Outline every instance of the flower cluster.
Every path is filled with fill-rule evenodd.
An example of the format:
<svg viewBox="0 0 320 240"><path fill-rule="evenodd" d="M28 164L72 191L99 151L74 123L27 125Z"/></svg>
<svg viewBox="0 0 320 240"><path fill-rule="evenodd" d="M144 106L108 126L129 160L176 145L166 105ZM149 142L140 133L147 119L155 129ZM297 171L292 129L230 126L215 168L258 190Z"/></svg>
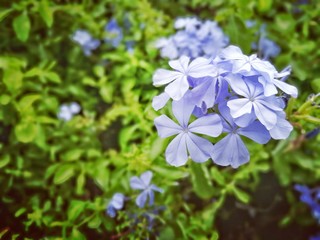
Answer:
<svg viewBox="0 0 320 240"><path fill-rule="evenodd" d="M123 30L118 24L116 20L117 19L112 19L105 25L104 30L104 42L114 48L117 48L120 44L124 37ZM86 56L90 56L91 55L93 50L95 50L101 45L101 41L92 37L87 31L83 30L77 30L72 37L73 40L79 44L82 48ZM126 47L129 52L133 52L134 41L126 41L125 43ZM130 27L129 23L127 19L125 19L126 26L126 31Z"/></svg>
<svg viewBox="0 0 320 240"><path fill-rule="evenodd" d="M271 58L274 58L279 55L279 54L281 50L279 46L273 41L267 37L267 29L266 31L267 25L263 24L260 28L258 33L259 37L258 43L255 42L251 44L253 50L257 51L259 56L263 59L267 60ZM251 28L255 26L256 22L251 20L247 20L246 23L247 28Z"/></svg>
<svg viewBox="0 0 320 240"><path fill-rule="evenodd" d="M148 199L149 199L149 206L152 206L154 203L154 191L162 193L163 190L159 188L153 184L151 184L151 180L153 175L151 171L147 171L143 173L142 173L140 177L135 176L130 179L130 185L133 190L140 190L141 192L137 197L135 201L136 205L140 208L144 207ZM111 218L115 217L116 213L116 211L122 209L124 205L124 200L125 202L126 198L122 193L117 193L115 194L114 194L111 200L108 204L106 212Z"/></svg>
<svg viewBox="0 0 320 240"><path fill-rule="evenodd" d="M58 118L64 120L64 121L68 121L71 120L74 115L78 114L81 110L81 108L79 104L75 102L73 102L69 104L62 104L60 107L58 115Z"/></svg>
<svg viewBox="0 0 320 240"><path fill-rule="evenodd" d="M76 42L82 47L83 51L86 56L90 56L93 50L97 49L100 45L100 41L96 39L93 38L87 31L83 30L77 30L72 37L72 39Z"/></svg>
<svg viewBox="0 0 320 240"><path fill-rule="evenodd" d="M294 189L301 193L300 200L300 201L308 205L310 208L314 217L320 225L320 187L311 189L304 185L302 185L296 184Z"/></svg>
<svg viewBox="0 0 320 240"><path fill-rule="evenodd" d="M156 43L157 48L161 49L161 56L166 57L170 59L175 59L183 55L190 56L191 58L195 58L201 56L215 56L217 52L228 44L228 37L226 37L221 29L216 22L208 20L203 22L194 17L188 18L178 18L175 23L174 27L178 30L176 34L167 38L163 38L159 39Z"/></svg>
<svg viewBox="0 0 320 240"><path fill-rule="evenodd" d="M260 59L254 54L246 57L237 46L229 46L221 51L215 58L208 59L200 57L190 62L190 57L183 56L176 60L169 61L169 66L175 70L158 69L153 76L153 85L158 86L167 85L163 93L153 99L153 109L159 110L172 98L172 112L177 120L178 124L165 115L158 116L154 122L160 137L164 138L177 135L166 148L166 159L169 164L176 166L184 165L187 161L189 155L194 162L203 162L211 158L216 164L224 166L231 165L234 169L249 161L249 153L240 136L246 137L260 144L266 144L271 138L278 139L286 139L292 130L292 126L286 119L286 115L284 111L285 104L278 90L297 98L297 89L283 81L290 75L290 67L278 72L270 62ZM210 137L217 137L224 133L223 138L214 144L207 139L196 134L206 135ZM191 124L190 118L195 119Z"/></svg>

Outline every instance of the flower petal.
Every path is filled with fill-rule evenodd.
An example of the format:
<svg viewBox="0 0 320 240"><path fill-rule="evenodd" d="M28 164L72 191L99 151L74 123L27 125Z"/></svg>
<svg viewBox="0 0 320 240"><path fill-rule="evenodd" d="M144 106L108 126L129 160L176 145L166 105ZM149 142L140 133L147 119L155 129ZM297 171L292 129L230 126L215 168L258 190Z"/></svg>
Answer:
<svg viewBox="0 0 320 240"><path fill-rule="evenodd" d="M164 85L173 81L179 78L182 78L180 77L184 75L180 73L180 72L163 69L157 69L154 74L153 77L153 85L155 86L159 86Z"/></svg>
<svg viewBox="0 0 320 240"><path fill-rule="evenodd" d="M255 113L257 117L264 126L269 130L274 127L277 121L277 117L276 113L267 107L257 102L253 103Z"/></svg>
<svg viewBox="0 0 320 240"><path fill-rule="evenodd" d="M284 92L292 96L292 97L297 98L298 92L297 88L282 81L280 81L275 79L274 78L273 83Z"/></svg>
<svg viewBox="0 0 320 240"><path fill-rule="evenodd" d="M283 112L277 112L277 122L275 126L269 130L270 132L271 137L274 139L287 139L293 129L292 125L285 119L285 113Z"/></svg>
<svg viewBox="0 0 320 240"><path fill-rule="evenodd" d="M188 159L188 157L186 145L186 136L188 136L184 133L181 133L173 139L168 146L165 153L166 157L166 161L171 165L178 167L179 166L185 165Z"/></svg>
<svg viewBox="0 0 320 240"><path fill-rule="evenodd" d="M139 208L143 208L147 200L148 193L146 192L148 191L144 191L140 193L136 199L136 201L135 201L137 205Z"/></svg>
<svg viewBox="0 0 320 240"><path fill-rule="evenodd" d="M230 112L233 118L236 118L241 116L245 114L251 113L253 104L251 101L246 98L238 98L240 99L235 99L228 101L227 105L230 109Z"/></svg>
<svg viewBox="0 0 320 240"><path fill-rule="evenodd" d="M152 101L152 107L155 108L153 109L157 111L162 108L163 108L170 98L170 96L165 92L163 92L163 93L159 95L154 97Z"/></svg>
<svg viewBox="0 0 320 240"><path fill-rule="evenodd" d="M188 151L192 160L196 162L204 162L208 160L210 158L213 151L213 144L209 141L194 134L190 133L188 133L188 138L187 136L186 140Z"/></svg>
<svg viewBox="0 0 320 240"><path fill-rule="evenodd" d="M172 111L174 115L178 121L182 128L186 128L188 125L189 120L192 113L194 109L194 106L192 96L190 92L188 92L183 98L178 101L172 101Z"/></svg>
<svg viewBox="0 0 320 240"><path fill-rule="evenodd" d="M215 163L222 166L226 166L230 165L234 168L236 168L245 163L249 161L250 157L249 153L246 147L240 137L236 134L229 134L214 145L214 151L212 155L212 158Z"/></svg>
<svg viewBox="0 0 320 240"><path fill-rule="evenodd" d="M169 61L169 65L174 69L184 74L186 74L186 70L187 71L190 59L190 58L186 56L182 56L177 60L173 60Z"/></svg>
<svg viewBox="0 0 320 240"><path fill-rule="evenodd" d="M239 95L249 98L250 98L250 95L249 90L247 85L240 75L231 74L227 74L229 75L225 76L225 80L229 83L230 86L233 90L235 92Z"/></svg>
<svg viewBox="0 0 320 240"><path fill-rule="evenodd" d="M186 76L182 75L183 76L180 76L174 81L169 84L165 89L165 91L172 99L177 101L181 99L187 91L189 88L189 84Z"/></svg>
<svg viewBox="0 0 320 240"><path fill-rule="evenodd" d="M141 190L145 189L145 186L142 180L136 176L135 176L131 178L130 181L130 187L135 190L137 189Z"/></svg>
<svg viewBox="0 0 320 240"><path fill-rule="evenodd" d="M146 187L148 187L151 181L153 175L151 171L147 171L143 173L142 173L140 177L141 181L142 180Z"/></svg>
<svg viewBox="0 0 320 240"><path fill-rule="evenodd" d="M162 138L170 137L170 136L178 134L182 131L183 131L182 127L177 124L165 115L161 115L154 120L154 123L157 129L159 136Z"/></svg>
<svg viewBox="0 0 320 240"><path fill-rule="evenodd" d="M199 118L190 124L188 128L191 132L203 134L213 137L216 137L220 135L222 131L222 124L219 115L215 114L210 114Z"/></svg>
<svg viewBox="0 0 320 240"><path fill-rule="evenodd" d="M263 125L258 121L254 121L248 126L244 128L240 128L237 132L239 134L247 137L258 143L263 144L267 143L270 139L271 138L269 133L265 126Z"/></svg>

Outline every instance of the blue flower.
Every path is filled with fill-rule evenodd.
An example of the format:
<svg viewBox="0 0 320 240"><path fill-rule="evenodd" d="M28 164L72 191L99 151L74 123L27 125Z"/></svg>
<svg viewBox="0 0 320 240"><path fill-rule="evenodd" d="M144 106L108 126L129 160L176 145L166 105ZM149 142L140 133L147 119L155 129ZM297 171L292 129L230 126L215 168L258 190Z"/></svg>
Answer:
<svg viewBox="0 0 320 240"><path fill-rule="evenodd" d="M175 59L184 55L185 55L191 58L202 57L206 56L212 58L210 57L215 57L219 50L226 46L228 42L228 38L224 35L222 30L218 27L217 23L209 20L203 22L194 17L188 17L186 18L178 18L175 23L175 28L178 29L177 33L167 38L163 38L159 39L156 43L156 47L160 49L162 57L167 57L170 59Z"/></svg>
<svg viewBox="0 0 320 240"><path fill-rule="evenodd" d="M284 139L288 137L293 128L287 120L284 110L286 104L282 97L283 93L278 94L278 88L287 94L296 97L298 93L297 88L284 82L291 72L291 67L286 68L279 73L269 61L262 60L255 55L247 56L242 53L241 49L235 46L229 46L221 51L219 55L210 59L199 57L190 62L190 57L183 56L176 60L169 61L169 65L175 70L158 69L153 76L153 85L158 86L166 85L164 93L154 97L152 105L155 110L161 109L172 97L172 112L180 124L177 124L165 115L155 118L155 125L160 137L168 137L177 135L170 143L166 150L166 160L170 165L181 166L185 164L189 154L194 162L203 162L211 158L215 163L225 166L230 165L235 168L249 161L249 153L239 135L245 136L258 143L263 144L267 143L270 139ZM223 132L228 134L213 146L211 142L194 134L198 133L217 138L222 132L223 123ZM189 19L188 21L180 21L179 26L188 27L188 31L193 31L197 24L194 20ZM189 125L189 119L192 113L197 119ZM231 150L225 151L226 146Z"/></svg>
<svg viewBox="0 0 320 240"><path fill-rule="evenodd" d="M190 124L188 122L194 107L189 101L193 101L186 95L182 100L172 102L172 110L174 115L180 124L178 125L165 115L161 115L154 120L154 122L160 137L164 138L177 135L168 146L166 150L166 160L170 165L177 166L185 165L188 159L189 153L193 161L198 162L205 162L210 158L213 151L213 144L208 140L193 133L204 134L212 137L216 137L220 135L222 131L222 126L220 117L216 114L209 114L199 118Z"/></svg>
<svg viewBox="0 0 320 240"><path fill-rule="evenodd" d="M240 135L247 137L252 140L260 144L264 144L268 142L271 138L269 133L265 127L257 120L253 121L249 126L242 128L237 126L234 121L227 106L220 103L219 107L219 111L222 117L223 128L223 132L229 133L225 137L215 144L212 154L212 160L219 165L226 166L231 165L234 169L245 163L249 161L250 156L248 151L245 145L241 139Z"/></svg>
<svg viewBox="0 0 320 240"><path fill-rule="evenodd" d="M152 206L154 202L154 191L160 192L164 191L153 184L149 184L151 183L152 175L153 175L151 171L147 171L147 172L142 173L140 178L136 176L132 177L130 180L130 185L132 189L137 190L142 190L142 191L138 196L136 199L136 203L138 207L142 208L144 207L148 197L149 199L149 206Z"/></svg>
<svg viewBox="0 0 320 240"><path fill-rule="evenodd" d="M83 30L77 30L73 36L72 37L73 40L79 44L82 48L86 56L87 56L91 55L91 51L97 49L100 45L100 41L96 39L93 38L87 31Z"/></svg>
<svg viewBox="0 0 320 240"><path fill-rule="evenodd" d="M124 205L125 196L121 193L115 193L112 198L107 207L106 213L112 218L114 218L116 214L116 211L122 209Z"/></svg>
<svg viewBox="0 0 320 240"><path fill-rule="evenodd" d="M295 190L299 191L301 195L300 197L300 201L306 203L310 208L314 218L316 219L319 224L320 224L320 187L311 189L304 185L297 184L294 186Z"/></svg>
<svg viewBox="0 0 320 240"><path fill-rule="evenodd" d="M179 100L182 98L189 88L189 84L188 77L200 78L201 77L209 76L215 72L214 66L210 65L210 60L203 58L198 58L194 60L190 63L190 57L183 56L178 59L180 60L175 60L169 61L169 65L177 71L165 70L167 69L159 69L154 73L153 78L153 85L158 86L164 85L169 83L169 85L165 88L165 92L174 100Z"/></svg>
<svg viewBox="0 0 320 240"><path fill-rule="evenodd" d="M65 121L67 121L71 120L74 115L78 114L81 110L81 108L79 104L75 102L72 102L72 103L68 105L69 104L62 104L60 107L60 109L58 115L57 115L59 119L61 119Z"/></svg>
<svg viewBox="0 0 320 240"><path fill-rule="evenodd" d="M105 25L105 30L107 34L106 38L105 36L105 41L108 45L109 44L114 47L118 47L121 42L123 38L123 34L122 30L119 26L116 20L117 19L113 19Z"/></svg>

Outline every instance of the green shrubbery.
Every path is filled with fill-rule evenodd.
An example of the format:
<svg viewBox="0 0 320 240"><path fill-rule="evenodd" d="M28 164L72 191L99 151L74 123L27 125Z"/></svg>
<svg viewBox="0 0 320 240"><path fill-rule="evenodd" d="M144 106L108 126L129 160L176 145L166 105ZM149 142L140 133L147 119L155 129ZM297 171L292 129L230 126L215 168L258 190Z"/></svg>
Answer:
<svg viewBox="0 0 320 240"><path fill-rule="evenodd" d="M301 4L291 1L265 1L241 0L217 1L205 0L179 1L127 0L115 1L111 0L93 1L15 0L0 3L0 80L0 197L0 236L11 239L138 239L154 238L165 239L219 239L281 239L280 231L285 232L288 239L304 239L316 231L309 232L317 225L306 208L299 200L293 188L294 183L320 185L320 135L309 140L304 135L320 125L319 95L311 95L320 92L320 49L320 29L318 25L320 12L320 3ZM263 23L267 24L268 36L281 47L281 54L273 61L279 70L291 63L294 72L287 81L299 88L299 99L290 99L286 112L295 129L288 140L273 141L266 145L248 144L251 155L251 162L237 169L219 167L210 162L200 164L190 163L184 167L176 168L168 165L164 159L164 150L168 141L159 139L152 120L159 115L151 108L151 99L160 92L152 86L152 74L158 68L167 66L167 60L161 58L153 43L158 39L174 33L173 22L178 16L196 16L217 21L233 45L238 45L247 54L251 53L251 43L259 40L256 33ZM155 223L152 229L148 229L148 220L143 214L147 211L153 211L152 207L138 208L132 200L114 219L105 214L107 205L114 193L121 192L128 196L136 197L136 192L130 189L129 179L148 170L154 171L153 182L165 191L156 195L155 206L165 208L154 215ZM125 21L130 23L119 46L115 48L103 42L105 35L104 27L112 18L116 19L121 27L125 29ZM102 40L101 45L88 56L83 53L82 48L71 38L78 29L87 30L94 38ZM57 117L60 105L75 102L81 106L81 112L67 122ZM235 216L228 207L237 205L241 214L252 214L257 225L247 226L239 215ZM254 20L258 23L252 28L245 28L245 20ZM126 41L134 41L133 52L127 51ZM270 200L262 206L258 194L264 196ZM229 236L222 223L226 223L229 231L238 233ZM236 229L237 225L247 227L248 231ZM262 226L269 229L281 229L265 233ZM276 191L265 190L270 184ZM285 206L280 212L278 206Z"/></svg>

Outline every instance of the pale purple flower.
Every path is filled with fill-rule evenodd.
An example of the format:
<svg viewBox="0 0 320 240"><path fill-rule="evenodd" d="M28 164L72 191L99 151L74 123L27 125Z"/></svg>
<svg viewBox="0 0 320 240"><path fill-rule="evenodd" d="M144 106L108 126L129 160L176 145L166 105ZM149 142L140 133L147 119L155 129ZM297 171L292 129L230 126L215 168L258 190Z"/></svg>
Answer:
<svg viewBox="0 0 320 240"><path fill-rule="evenodd" d="M210 158L213 150L213 144L208 140L198 136L195 133L207 135L213 137L219 136L222 131L222 126L220 117L216 114L209 114L199 118L190 124L189 123L189 119L194 108L193 104L190 104L191 99L187 95L179 101L172 101L172 110L174 115L180 124L177 124L165 115L161 115L154 120L159 136L163 138L169 137L175 135L177 135L169 144L166 150L166 160L170 165L179 166L186 164L189 155L194 162L205 162Z"/></svg>
<svg viewBox="0 0 320 240"><path fill-rule="evenodd" d="M212 156L213 161L219 165L226 166L232 165L230 167L236 168L245 163L249 161L250 157L249 153L245 145L241 139L240 135L247 137L252 140L260 144L266 144L270 139L270 135L266 128L258 121L253 121L249 126L242 128L237 126L234 121L231 115L227 106L223 104L219 104L219 111L222 117L223 131L227 133L225 137L215 144L213 149Z"/></svg>
<svg viewBox="0 0 320 240"><path fill-rule="evenodd" d="M61 119L65 121L67 121L71 120L74 115L78 114L81 110L81 108L79 104L75 102L73 102L69 104L62 104L60 107L58 115L57 115L59 119Z"/></svg>
<svg viewBox="0 0 320 240"><path fill-rule="evenodd" d="M165 92L174 100L179 100L182 98L189 88L188 77L199 78L207 76L215 75L216 70L213 65L210 64L210 60L203 58L197 58L191 62L189 57L183 56L177 60L173 60L169 61L169 64L175 71L163 69L159 69L154 73L153 78L153 86L159 86L167 84L169 85L165 88Z"/></svg>
<svg viewBox="0 0 320 240"><path fill-rule="evenodd" d="M122 30L119 26L116 20L117 19L111 19L111 21L106 24L105 29L107 36L105 37L105 41L108 45L109 44L114 47L118 47L121 42L123 38L123 34Z"/></svg>
<svg viewBox="0 0 320 240"><path fill-rule="evenodd" d="M91 54L91 52L96 49L100 46L100 41L96 39L93 38L87 31L83 30L77 30L72 37L73 40L79 44L82 48L86 56L92 55Z"/></svg>
<svg viewBox="0 0 320 240"><path fill-rule="evenodd" d="M156 43L156 47L161 49L161 57L167 57L171 59L175 59L184 55L191 58L202 57L207 57L211 58L215 57L219 50L226 46L229 40L224 34L217 24L218 23L208 20L203 22L198 19L194 17L188 17L184 18L178 18L175 23L175 28L178 29L177 33L167 38L163 38L159 39Z"/></svg>
<svg viewBox="0 0 320 240"><path fill-rule="evenodd" d="M125 196L121 193L115 193L112 198L107 207L106 213L112 218L114 218L116 214L116 211L122 209L124 205Z"/></svg>
<svg viewBox="0 0 320 240"><path fill-rule="evenodd" d="M154 191L156 191L161 193L164 191L153 184L151 184L151 180L153 175L151 171L146 171L139 177L135 176L130 179L130 185L133 190L140 190L142 191L138 196L136 199L136 203L139 208L143 208L144 207L146 203L148 198L149 198L149 206L152 206L154 202Z"/></svg>
<svg viewBox="0 0 320 240"><path fill-rule="evenodd" d="M275 96L265 97L262 85L257 81L253 81L248 78L243 78L239 75L229 75L225 77L234 91L234 92L243 97L229 100L227 104L230 109L231 114L233 118L238 118L246 114L250 114L256 116L263 125L269 130L275 126L277 122L277 111L282 111L281 105L279 107L279 102ZM254 119L255 117L250 117L250 119ZM250 125L250 122L246 123Z"/></svg>

